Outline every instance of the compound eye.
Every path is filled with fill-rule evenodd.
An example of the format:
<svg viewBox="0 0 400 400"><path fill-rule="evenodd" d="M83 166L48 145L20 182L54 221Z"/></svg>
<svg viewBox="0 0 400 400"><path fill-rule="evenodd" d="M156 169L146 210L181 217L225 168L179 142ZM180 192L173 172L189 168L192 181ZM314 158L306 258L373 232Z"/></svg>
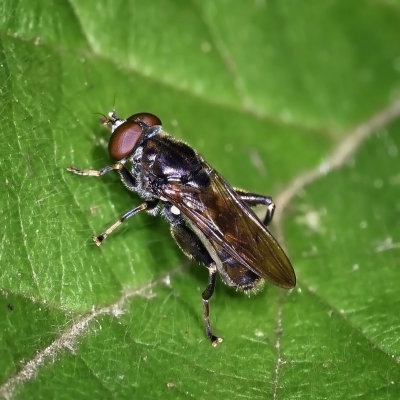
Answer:
<svg viewBox="0 0 400 400"><path fill-rule="evenodd" d="M153 114L149 113L137 113L127 118L127 121L133 121L144 124L149 127L151 127L155 125L162 125L161 121L158 117Z"/></svg>
<svg viewBox="0 0 400 400"><path fill-rule="evenodd" d="M121 160L127 156L133 151L139 140L142 135L143 130L141 126L137 123L132 121L126 121L116 128L110 138L108 147L109 153L112 158L116 160Z"/></svg>

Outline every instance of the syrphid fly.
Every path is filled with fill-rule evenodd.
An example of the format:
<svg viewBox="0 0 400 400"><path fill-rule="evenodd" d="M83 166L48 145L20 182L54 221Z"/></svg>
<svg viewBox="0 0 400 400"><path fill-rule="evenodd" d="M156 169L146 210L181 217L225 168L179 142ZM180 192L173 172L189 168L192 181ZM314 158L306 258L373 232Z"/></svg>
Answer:
<svg viewBox="0 0 400 400"><path fill-rule="evenodd" d="M116 170L127 189L137 193L144 201L138 206L130 210L101 234L93 238L98 246L119 226L129 218L141 211L146 211L153 215L162 215L170 224L172 236L185 254L208 269L208 284L202 293L203 313L206 334L214 347L223 340L214 335L210 322L209 302L214 292L217 271L225 283L242 291L255 291L263 285L264 278L278 286L291 289L296 283L295 273L287 256L266 227L273 217L275 206L270 197L233 189L194 149L163 131L161 120L155 115L148 113L137 113L125 119L120 119L113 110L101 122L110 128L112 133L108 145L109 154L115 163L97 170L68 167L67 171L86 176L101 176L111 171ZM267 205L267 213L262 223L250 208L257 205Z"/></svg>

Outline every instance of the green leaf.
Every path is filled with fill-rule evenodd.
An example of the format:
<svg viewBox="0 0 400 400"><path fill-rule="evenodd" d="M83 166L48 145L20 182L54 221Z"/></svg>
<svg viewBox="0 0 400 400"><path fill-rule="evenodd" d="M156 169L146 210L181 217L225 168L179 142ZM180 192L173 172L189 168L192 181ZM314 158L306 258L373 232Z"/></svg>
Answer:
<svg viewBox="0 0 400 400"><path fill-rule="evenodd" d="M332 398L348 398L349 394L374 398L397 398L400 392L400 347L398 341L400 333L399 299L400 237L400 173L398 160L400 147L399 120L370 138L361 148L355 157L350 159L340 171L333 172L305 189L292 203L285 227L290 234L288 244L295 257L300 282L297 289L289 296L290 302L285 309L284 335L282 345L286 362L282 369L282 388L288 388L288 397L295 398L309 397L322 399L329 390Z"/></svg>
<svg viewBox="0 0 400 400"><path fill-rule="evenodd" d="M392 399L400 396L399 300L400 220L399 121L400 62L398 2L290 1L104 1L36 2L3 0L0 16L0 99L2 122L0 174L2 181L0 271L0 395L6 398L211 398L336 399L351 398ZM165 130L191 144L234 186L273 196L277 201L276 227L299 275L297 288L289 292L267 285L264 292L249 298L218 283L211 314L214 330L226 340L214 349L203 334L201 295L207 281L207 270L188 261L171 238L166 221L138 214L110 237L99 250L91 239L141 200L126 190L114 174L97 179L74 176L64 169L69 165L98 168L109 164L107 149L109 132L98 124L99 115L115 107L121 117L145 110L160 115Z"/></svg>

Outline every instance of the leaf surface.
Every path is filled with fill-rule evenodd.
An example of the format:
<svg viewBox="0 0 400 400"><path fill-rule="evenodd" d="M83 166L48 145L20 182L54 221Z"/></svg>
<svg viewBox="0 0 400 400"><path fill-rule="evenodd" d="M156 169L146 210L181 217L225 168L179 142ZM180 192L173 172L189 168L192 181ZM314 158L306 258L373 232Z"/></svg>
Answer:
<svg viewBox="0 0 400 400"><path fill-rule="evenodd" d="M398 44L399 2L292 2L164 1L38 2L4 0L0 17L0 111L2 119L0 174L2 180L0 262L0 395L6 398L206 398L339 399L355 397L381 399L400 397L398 289L400 256L399 127L400 50ZM171 238L165 221L146 215L137 215L97 249L91 239L141 200L127 191L114 174L97 179L71 175L64 169L69 165L98 168L108 165L107 145L109 134L97 121L114 106L121 117L145 110L160 116L164 129L192 145L234 186L280 198L282 193L292 190L289 203L282 203L278 228L298 275L298 287L289 293L268 285L262 293L248 298L219 284L211 305L214 330L226 340L213 349L203 335L200 297L208 279L206 270L186 260ZM366 131L360 143L330 171L331 155L346 153L341 146L358 133L359 126ZM313 179L303 179L311 169Z"/></svg>

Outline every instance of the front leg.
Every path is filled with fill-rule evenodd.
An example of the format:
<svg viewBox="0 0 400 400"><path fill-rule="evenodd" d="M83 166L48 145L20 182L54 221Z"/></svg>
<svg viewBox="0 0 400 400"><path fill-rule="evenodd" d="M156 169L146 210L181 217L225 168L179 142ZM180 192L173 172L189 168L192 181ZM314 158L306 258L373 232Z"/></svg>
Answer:
<svg viewBox="0 0 400 400"><path fill-rule="evenodd" d="M120 176L122 182L128 189L132 191L136 191L136 179L128 169L121 163L117 163L112 165L104 167L99 170L85 169L80 169L74 166L67 167L67 171L83 176L90 176L99 177L113 170L117 170Z"/></svg>
<svg viewBox="0 0 400 400"><path fill-rule="evenodd" d="M130 172L120 161L116 163L102 168L98 170L86 169L80 169L74 166L67 167L67 171L83 176L90 176L99 177L113 170L117 170L123 183L129 190L136 191L136 179ZM145 210L150 210L157 206L159 200L149 200L144 202L140 205L132 209L126 213L118 220L108 228L100 235L93 237L94 241L99 247L105 239L117 228L128 219L139 212Z"/></svg>
<svg viewBox="0 0 400 400"><path fill-rule="evenodd" d="M272 220L275 208L275 205L271 197L248 192L241 190L235 190L239 196L241 200L251 207L259 205L267 205L267 211L263 222L266 227Z"/></svg>
<svg viewBox="0 0 400 400"><path fill-rule="evenodd" d="M104 167L99 170L87 169L80 169L74 166L71 166L67 167L67 171L74 173L78 175L87 176L91 176L98 177L103 175L113 170L122 170L124 167L122 163L118 162L117 163Z"/></svg>

